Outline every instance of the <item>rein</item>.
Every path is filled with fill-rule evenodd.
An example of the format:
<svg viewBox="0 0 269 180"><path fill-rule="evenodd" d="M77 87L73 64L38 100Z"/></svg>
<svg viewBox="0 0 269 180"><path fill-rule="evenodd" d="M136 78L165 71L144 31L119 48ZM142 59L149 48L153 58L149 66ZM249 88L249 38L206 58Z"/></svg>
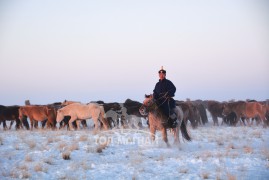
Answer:
<svg viewBox="0 0 269 180"><path fill-rule="evenodd" d="M171 98L167 96L167 95L169 91L168 89L168 91L164 93L164 95L158 98L157 101L163 98L164 98L163 102L159 105L157 106L159 107L163 105L166 101L170 99ZM170 106L169 105L169 107L170 107Z"/></svg>

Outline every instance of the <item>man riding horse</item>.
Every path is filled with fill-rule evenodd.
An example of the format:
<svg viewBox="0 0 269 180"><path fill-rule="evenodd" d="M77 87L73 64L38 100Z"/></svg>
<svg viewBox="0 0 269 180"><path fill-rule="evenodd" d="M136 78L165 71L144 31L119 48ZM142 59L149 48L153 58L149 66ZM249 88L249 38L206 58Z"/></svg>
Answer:
<svg viewBox="0 0 269 180"><path fill-rule="evenodd" d="M160 68L162 69L158 71L159 75L159 81L157 82L153 91L153 97L160 108L167 117L168 119L168 125L172 128L176 127L177 125L177 116L174 111L175 106L176 108L175 101L173 98L175 94L176 90L176 88L172 82L170 80L166 79L166 70L163 69L163 67Z"/></svg>

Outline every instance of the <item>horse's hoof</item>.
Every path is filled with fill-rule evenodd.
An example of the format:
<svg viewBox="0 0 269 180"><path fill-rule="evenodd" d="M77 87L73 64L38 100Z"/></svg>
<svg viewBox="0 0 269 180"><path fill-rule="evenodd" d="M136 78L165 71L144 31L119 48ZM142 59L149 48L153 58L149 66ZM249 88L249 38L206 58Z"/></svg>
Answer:
<svg viewBox="0 0 269 180"><path fill-rule="evenodd" d="M174 144L175 145L179 145L181 143L179 141L175 141Z"/></svg>
<svg viewBox="0 0 269 180"><path fill-rule="evenodd" d="M167 147L170 148L172 146L168 143L167 142Z"/></svg>

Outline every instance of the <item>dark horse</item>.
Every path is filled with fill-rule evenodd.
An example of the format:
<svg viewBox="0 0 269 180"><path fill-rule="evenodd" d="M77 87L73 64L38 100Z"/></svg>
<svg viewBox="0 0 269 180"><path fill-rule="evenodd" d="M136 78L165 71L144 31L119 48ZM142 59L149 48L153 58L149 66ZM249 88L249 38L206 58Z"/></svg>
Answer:
<svg viewBox="0 0 269 180"><path fill-rule="evenodd" d="M168 141L167 134L167 129L171 128L168 124L168 117L165 116L162 111L155 102L152 95L145 95L145 99L142 106L141 106L139 110L142 115L148 115L149 122L151 135L152 140L155 140L155 134L156 130L158 130L162 131L162 135L163 139L169 148L170 145ZM183 138L187 140L187 141L191 141L191 138L188 133L185 122L183 120L183 112L181 108L177 106L174 110L177 115L177 118L179 122L176 128L172 128L174 133L175 143L178 144L179 142L179 126L181 131Z"/></svg>
<svg viewBox="0 0 269 180"><path fill-rule="evenodd" d="M19 118L19 110L20 106L6 106L0 105L0 122L3 122L3 128L6 129L7 129L6 122L6 120L11 120L11 126L14 119L16 122L16 129L20 129L22 126L21 122L22 122L24 126L28 129L29 129L29 124L26 117L23 117L21 121Z"/></svg>

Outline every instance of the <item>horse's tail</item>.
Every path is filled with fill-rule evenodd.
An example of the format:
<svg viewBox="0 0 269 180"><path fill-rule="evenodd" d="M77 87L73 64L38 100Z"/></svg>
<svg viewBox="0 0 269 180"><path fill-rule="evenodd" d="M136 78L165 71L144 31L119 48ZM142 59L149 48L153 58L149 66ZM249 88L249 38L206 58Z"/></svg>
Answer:
<svg viewBox="0 0 269 180"><path fill-rule="evenodd" d="M180 126L182 137L188 141L191 141L191 138L189 134L184 120L183 120Z"/></svg>

